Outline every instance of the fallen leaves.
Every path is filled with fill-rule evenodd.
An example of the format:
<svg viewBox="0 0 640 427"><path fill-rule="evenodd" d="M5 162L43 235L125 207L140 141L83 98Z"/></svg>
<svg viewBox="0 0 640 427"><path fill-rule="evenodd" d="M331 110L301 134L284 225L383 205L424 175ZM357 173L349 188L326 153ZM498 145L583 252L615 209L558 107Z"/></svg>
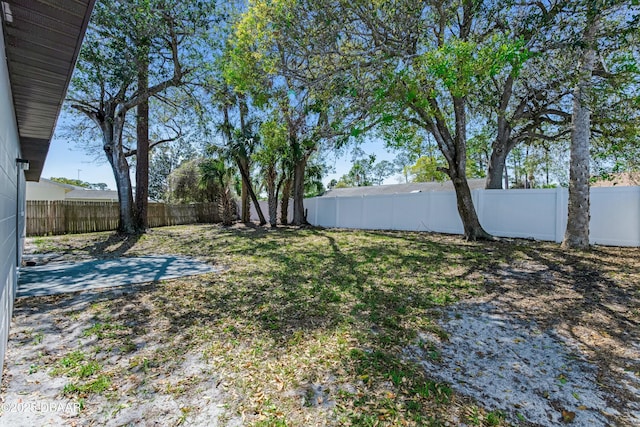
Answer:
<svg viewBox="0 0 640 427"><path fill-rule="evenodd" d="M598 334L600 342L587 333L580 335L591 350L604 342L621 347L615 328L590 315L597 311L581 294L596 295L595 302L618 297L629 311L613 311L607 322L625 324L626 316L639 316L640 267L640 250L600 248L568 257L554 244L523 242L468 243L456 237L418 233L299 229L266 230L238 225L230 229L209 225L156 228L130 248L126 254L168 253L196 256L226 266L225 274L171 281L138 289L137 294L103 294L94 310L81 310L72 297L18 303L16 307L17 321L29 323L29 313L38 312L43 323L50 313L79 317L77 322L86 322L86 313L108 315L125 326L128 334L136 326L133 353L110 359L114 382L109 397L116 402L136 393L158 396L167 389L168 377L176 399L201 399L224 406L227 417L243 414L243 426L261 421L267 426L283 421L290 425L419 425L427 420L443 425L472 424L467 408L483 406L452 393L439 401L436 393L415 393L413 376L391 377L379 366L359 372L359 362L348 360L351 347L390 353L395 357L416 332L438 326L432 307L492 291L526 316L535 316L554 325L561 316L564 322ZM63 247L72 256L111 256L119 238L109 233L45 238L47 247ZM200 356L210 372L197 374L204 379L216 377L206 393L179 381L192 375L183 371L195 362L182 359L184 352ZM323 394L313 395L316 405L302 406L301 395L309 383L322 386ZM575 413L568 409L559 414L565 423L575 422ZM574 276L574 265L595 274ZM488 348L475 356L488 358L497 356ZM112 348L119 348L121 337L116 333ZM325 409L321 403L335 401L333 409ZM567 379L563 373L553 382L563 384ZM637 337L637 331L631 329L628 343ZM448 338L443 331L434 331L445 342ZM159 413L149 413L150 420L161 419ZM136 370L128 365L127 360L137 361ZM93 406L81 416L90 419ZM514 338L514 343L523 346L524 338ZM79 344L72 340L68 344L73 350ZM47 365L44 357L37 365ZM152 387L164 380L163 387Z"/></svg>
<svg viewBox="0 0 640 427"><path fill-rule="evenodd" d="M561 410L561 418L562 422L567 423L572 423L576 417L576 413L571 411L566 410L562 409L564 410Z"/></svg>

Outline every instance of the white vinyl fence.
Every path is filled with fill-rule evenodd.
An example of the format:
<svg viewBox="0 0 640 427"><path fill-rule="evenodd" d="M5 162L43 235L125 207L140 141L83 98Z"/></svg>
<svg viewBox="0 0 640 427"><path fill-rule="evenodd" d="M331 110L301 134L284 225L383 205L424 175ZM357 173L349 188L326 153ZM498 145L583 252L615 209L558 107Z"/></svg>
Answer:
<svg viewBox="0 0 640 427"><path fill-rule="evenodd" d="M308 223L328 227L366 229L423 231L463 234L463 227L457 210L455 192L425 192L419 193L349 197L321 197L304 200ZM496 236L506 237L533 238L539 240L561 242L566 228L567 217L568 191L564 188L531 190L473 190L472 195L480 222L487 231ZM592 244L619 246L640 246L640 187L591 188L591 207L590 240Z"/></svg>

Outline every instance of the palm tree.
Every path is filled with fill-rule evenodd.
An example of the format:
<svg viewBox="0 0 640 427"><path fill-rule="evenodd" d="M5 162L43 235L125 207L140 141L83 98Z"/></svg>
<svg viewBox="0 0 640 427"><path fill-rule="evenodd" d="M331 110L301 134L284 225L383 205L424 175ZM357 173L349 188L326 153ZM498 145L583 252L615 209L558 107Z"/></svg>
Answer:
<svg viewBox="0 0 640 427"><path fill-rule="evenodd" d="M234 168L226 165L224 160L219 158L211 158L203 161L199 165L201 173L200 184L202 188L214 189L218 196L218 206L223 225L230 226L235 218L235 205L232 194L231 188L234 177Z"/></svg>

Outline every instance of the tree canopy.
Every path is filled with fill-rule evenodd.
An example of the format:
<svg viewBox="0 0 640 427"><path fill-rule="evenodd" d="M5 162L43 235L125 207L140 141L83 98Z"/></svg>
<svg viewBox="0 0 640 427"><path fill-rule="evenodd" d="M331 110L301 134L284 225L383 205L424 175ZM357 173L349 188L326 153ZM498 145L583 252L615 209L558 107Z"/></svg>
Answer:
<svg viewBox="0 0 640 427"><path fill-rule="evenodd" d="M363 153L353 160L351 170L333 185L378 185L394 173L401 173L406 181L452 180L467 239L491 238L478 221L467 178L486 178L486 188L531 188L556 184L571 186L578 178L569 172L568 146L575 148L577 131L588 129L583 159L572 164L581 164L588 185L589 175L637 169L640 134L639 7L636 1L564 0L537 2L473 0L428 1L258 0L234 2L225 7L215 2L191 1L172 3L160 0L98 2L71 86L70 106L92 121L100 136L102 147L115 173L121 207L121 220L126 230L131 202L130 164L142 137L131 132L131 109L149 101L152 130L144 147L188 140L199 150L211 145L235 169L241 201L241 219L248 220L249 205L263 195L269 200L269 224L276 226L277 204L286 223L289 196L293 196L294 224L305 224L304 196L321 191L324 154L377 137L398 154L395 162L376 162L375 153ZM180 164L170 159L170 148L150 155L151 168L165 178L149 181L155 195ZM578 119L580 109L589 113L589 121ZM145 70L149 82L141 83L141 69ZM591 63L585 75L585 60Z"/></svg>

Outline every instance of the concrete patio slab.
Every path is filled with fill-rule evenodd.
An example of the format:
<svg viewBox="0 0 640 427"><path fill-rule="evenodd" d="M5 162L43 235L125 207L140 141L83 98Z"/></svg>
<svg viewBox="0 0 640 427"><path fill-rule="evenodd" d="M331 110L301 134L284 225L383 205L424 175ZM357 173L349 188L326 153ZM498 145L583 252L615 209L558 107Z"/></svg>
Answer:
<svg viewBox="0 0 640 427"><path fill-rule="evenodd" d="M184 257L170 256L146 256L142 257L132 257L104 260L92 260L77 262L62 262L30 267L21 267L19 276L17 297L50 295L126 285L164 280L219 271L215 267L198 260Z"/></svg>

